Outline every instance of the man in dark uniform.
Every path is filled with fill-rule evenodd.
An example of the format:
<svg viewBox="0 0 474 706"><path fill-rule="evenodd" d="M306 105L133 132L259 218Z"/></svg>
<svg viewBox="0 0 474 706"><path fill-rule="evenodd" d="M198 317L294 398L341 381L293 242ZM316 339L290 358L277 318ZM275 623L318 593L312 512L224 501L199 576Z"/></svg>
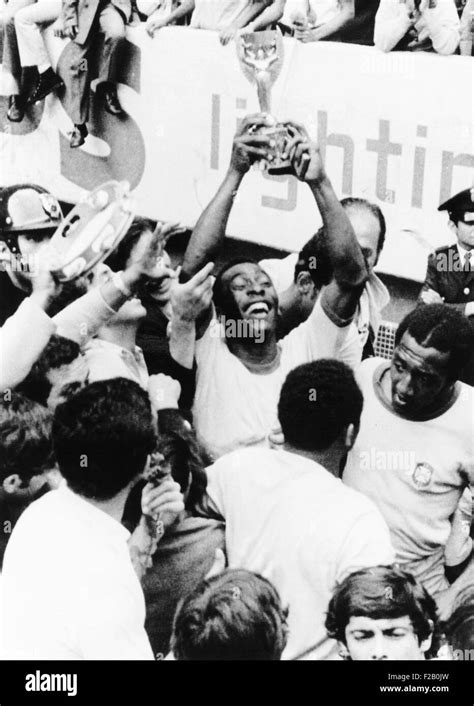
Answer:
<svg viewBox="0 0 474 706"><path fill-rule="evenodd" d="M30 277L27 264L31 264L38 251L52 235L62 221L62 213L58 201L44 188L31 184L18 184L12 186L0 188L0 327L15 312L22 300L31 293Z"/></svg>
<svg viewBox="0 0 474 706"><path fill-rule="evenodd" d="M447 211L450 219L449 224L456 236L457 242L452 245L439 248L429 256L426 277L419 298L420 303L430 304L443 302L455 308L468 317L474 328L474 187L463 190L439 206L438 210ZM474 352L460 379L474 386Z"/></svg>

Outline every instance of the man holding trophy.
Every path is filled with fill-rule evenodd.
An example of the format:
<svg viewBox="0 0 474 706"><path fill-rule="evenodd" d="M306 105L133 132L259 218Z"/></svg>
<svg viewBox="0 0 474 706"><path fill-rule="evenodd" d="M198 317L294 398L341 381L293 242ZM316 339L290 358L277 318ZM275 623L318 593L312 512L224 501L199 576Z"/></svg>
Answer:
<svg viewBox="0 0 474 706"><path fill-rule="evenodd" d="M212 309L203 305L201 310L186 287L176 287L173 296L173 315L170 347L173 351L173 337L189 328L195 332L196 341L194 347L197 370L196 393L193 410L195 427L201 441L216 458L238 447L264 444L275 425L279 392L288 372L300 364L321 358L337 358L354 367L359 363L362 351L352 319L369 273L351 224L334 191L324 168L317 145L311 141L303 126L290 121L279 123L265 112L244 119L234 139L230 166L222 185L198 221L185 254L180 281L185 282L215 257L224 240L230 211L243 178L254 162L261 161L268 170L285 170L308 184L324 222L328 251L334 273L332 281L324 288L309 318L282 340L276 341L278 298L271 280L261 267L247 258L229 262L216 277L213 299L220 321L214 318ZM257 36L245 35L241 38L246 63L256 67L259 97L270 104L268 89L272 67L278 66L275 56L276 32ZM235 322L234 332L225 324Z"/></svg>

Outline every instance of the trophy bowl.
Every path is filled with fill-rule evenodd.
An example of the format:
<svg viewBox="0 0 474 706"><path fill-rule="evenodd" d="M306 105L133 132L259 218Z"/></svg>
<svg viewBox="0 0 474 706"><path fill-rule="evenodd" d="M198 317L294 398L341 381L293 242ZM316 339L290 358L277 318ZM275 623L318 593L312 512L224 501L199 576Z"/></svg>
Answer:
<svg viewBox="0 0 474 706"><path fill-rule="evenodd" d="M61 265L51 273L60 283L74 280L86 274L106 258L118 245L127 231L133 219L135 211L130 194L130 185L126 182L109 181L99 186L84 197L72 210L55 232L49 242Z"/></svg>

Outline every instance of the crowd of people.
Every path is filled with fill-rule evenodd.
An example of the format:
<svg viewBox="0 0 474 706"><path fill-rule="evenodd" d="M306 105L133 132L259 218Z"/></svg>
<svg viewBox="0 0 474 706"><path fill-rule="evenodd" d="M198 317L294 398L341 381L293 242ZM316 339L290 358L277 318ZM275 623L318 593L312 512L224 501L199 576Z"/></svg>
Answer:
<svg viewBox="0 0 474 706"><path fill-rule="evenodd" d="M64 218L55 195L32 183L0 188L0 536L2 555L3 657L25 659L161 659L376 660L473 659L474 573L471 530L474 452L474 189L467 189L442 204L457 242L431 254L417 305L399 324L391 360L374 356L374 344L390 292L374 270L384 245L386 226L381 207L361 198L337 199L319 150L302 125L287 121L287 152L294 177L305 185L323 224L298 253L259 262L243 257L213 265L224 253L228 219L245 175L256 162L272 160L272 138L265 131L267 115L246 116L237 130L225 179L195 225L180 264L172 262L165 245L178 227L136 216L117 248L86 274L62 284L54 275L59 263L49 240Z"/></svg>
<svg viewBox="0 0 474 706"><path fill-rule="evenodd" d="M161 28L175 24L218 32L221 43L226 45L240 34L279 27L283 34L303 43L325 41L372 45L382 51L430 51L445 55L458 54L473 55L474 0L8 0L3 3L3 66L9 77L6 92L9 96L8 120L21 123L30 106L54 92L59 92L65 109L74 126L70 133L70 148L77 148L84 144L88 131L90 88L94 91L106 111L116 117L123 113L116 91L120 67L123 62L126 28L143 22L149 35L154 38ZM51 25L55 35L69 40L54 71L41 31Z"/></svg>

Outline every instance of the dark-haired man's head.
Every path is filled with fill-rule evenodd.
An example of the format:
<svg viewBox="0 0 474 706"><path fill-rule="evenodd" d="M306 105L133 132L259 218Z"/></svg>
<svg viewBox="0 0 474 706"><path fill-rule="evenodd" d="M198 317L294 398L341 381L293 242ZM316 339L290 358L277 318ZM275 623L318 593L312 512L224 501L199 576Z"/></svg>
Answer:
<svg viewBox="0 0 474 706"><path fill-rule="evenodd" d="M84 387L87 383L89 373L86 359L81 354L79 345L75 341L61 336L53 335L39 358L28 375L18 388L26 396L54 410L56 406Z"/></svg>
<svg viewBox="0 0 474 706"><path fill-rule="evenodd" d="M126 234L115 251L106 259L106 264L115 272L124 270L136 259L141 255L147 246L148 240L155 230L156 223L150 219L141 217L135 217ZM156 278L146 284L146 292L159 304L164 305L170 300L171 290L176 278L176 272L172 267L170 257L164 249L158 261L156 271Z"/></svg>
<svg viewBox="0 0 474 706"><path fill-rule="evenodd" d="M31 494L48 481L48 474L54 472L55 464L52 447L51 435L52 415L45 407L14 391L0 398L0 471L3 490L7 495L20 499L31 499Z"/></svg>
<svg viewBox="0 0 474 706"><path fill-rule="evenodd" d="M176 660L279 660L286 645L287 635L287 611L283 609L278 593L270 582L257 574L241 569L226 571L203 582L183 600L176 612L171 641L171 648Z"/></svg>
<svg viewBox="0 0 474 706"><path fill-rule="evenodd" d="M466 317L455 309L443 304L419 305L403 319L396 331L395 348L390 367L391 381L392 406L400 415L417 416L429 413L443 406L451 397L454 384L467 361L474 344L474 333Z"/></svg>
<svg viewBox="0 0 474 706"><path fill-rule="evenodd" d="M137 383L121 378L114 378L89 385L56 408L53 424L53 444L60 471L73 491L82 496L100 501L110 500L136 481L145 468L150 454L156 446L156 428L148 395Z"/></svg>
<svg viewBox="0 0 474 706"><path fill-rule="evenodd" d="M441 211L447 211L449 216L449 224L455 235L460 246L469 251L474 250L474 193L472 188L467 188L449 199L437 209Z"/></svg>
<svg viewBox="0 0 474 706"><path fill-rule="evenodd" d="M329 604L326 621L326 628L329 636L337 640L350 660L422 660L436 653L439 647L437 625L437 610L435 601L425 589L407 572L397 568L380 566L355 571L337 586Z"/></svg>
<svg viewBox="0 0 474 706"><path fill-rule="evenodd" d="M246 322L249 332L254 327L256 333L274 332L276 327L278 308L278 297L271 279L257 263L247 259L237 259L228 263L219 273L214 284L213 300L219 315L230 321L240 322Z"/></svg>
<svg viewBox="0 0 474 706"><path fill-rule="evenodd" d="M278 416L286 444L299 451L314 452L324 451L332 447L339 447L342 454L353 445L357 434L363 403L363 397L350 368L342 362L331 359L321 359L297 367L289 373L282 387L278 407Z"/></svg>

